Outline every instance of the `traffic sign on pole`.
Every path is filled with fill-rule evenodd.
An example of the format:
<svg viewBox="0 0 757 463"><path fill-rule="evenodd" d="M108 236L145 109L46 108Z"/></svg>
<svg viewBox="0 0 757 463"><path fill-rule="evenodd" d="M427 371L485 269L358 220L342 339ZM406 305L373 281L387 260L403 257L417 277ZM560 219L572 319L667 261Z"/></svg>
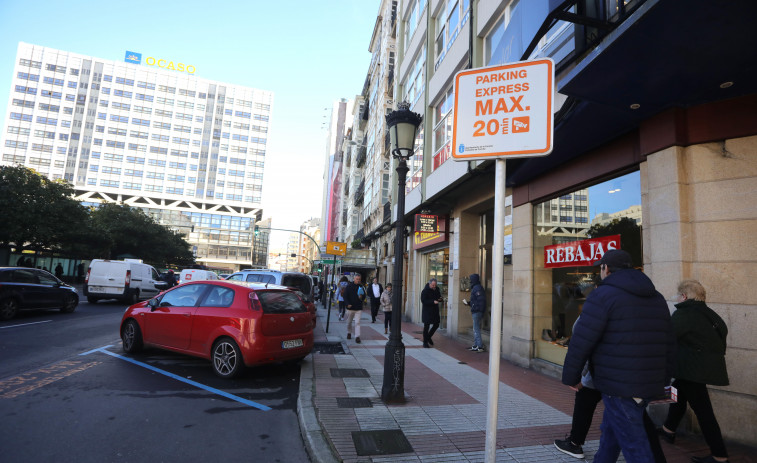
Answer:
<svg viewBox="0 0 757 463"><path fill-rule="evenodd" d="M485 462L492 463L496 461L496 438L498 417L499 379L501 348L501 332L503 300L506 179L506 159L510 157L531 157L548 155L552 151L553 129L554 64L549 58L461 71L455 77L455 93L452 147L452 156L457 162L481 159L495 159L495 198L492 276L492 295L488 394L485 448Z"/></svg>
<svg viewBox="0 0 757 463"><path fill-rule="evenodd" d="M529 157L547 155L552 151L553 131L553 119L554 69L552 59L547 58L461 71L455 77L454 121L452 143L452 156L456 161L505 157Z"/></svg>

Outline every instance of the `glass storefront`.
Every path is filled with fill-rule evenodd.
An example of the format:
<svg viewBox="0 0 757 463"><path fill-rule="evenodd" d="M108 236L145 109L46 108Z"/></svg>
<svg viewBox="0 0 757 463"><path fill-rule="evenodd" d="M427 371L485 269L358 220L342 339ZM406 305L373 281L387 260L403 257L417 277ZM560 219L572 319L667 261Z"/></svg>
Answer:
<svg viewBox="0 0 757 463"><path fill-rule="evenodd" d="M584 301L600 280L598 268L591 266L609 249L623 249L630 253L636 267L642 268L642 226L640 178L638 171L537 204L534 208L534 320L535 357L563 365L572 332L572 327L581 312Z"/></svg>
<svg viewBox="0 0 757 463"><path fill-rule="evenodd" d="M440 250L429 253L425 255L426 259L427 277L423 286L431 279L434 278L437 280L437 285L444 299L444 303L440 305L440 317L441 319L439 329L446 329L447 325L448 284L449 254L449 248L445 248Z"/></svg>

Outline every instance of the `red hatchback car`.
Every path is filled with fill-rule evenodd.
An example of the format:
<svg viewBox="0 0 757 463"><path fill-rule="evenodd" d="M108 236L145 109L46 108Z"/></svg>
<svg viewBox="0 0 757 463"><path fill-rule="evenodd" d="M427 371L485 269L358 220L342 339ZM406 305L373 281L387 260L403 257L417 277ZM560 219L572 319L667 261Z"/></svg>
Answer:
<svg viewBox="0 0 757 463"><path fill-rule="evenodd" d="M191 282L173 288L149 300L133 305L127 309L122 318L120 330L124 351L134 353L147 345L211 360L214 371L219 377L230 378L238 375L246 367L281 361L299 361L311 352L313 347L313 322L308 310L296 294L284 287L252 283L221 280Z"/></svg>

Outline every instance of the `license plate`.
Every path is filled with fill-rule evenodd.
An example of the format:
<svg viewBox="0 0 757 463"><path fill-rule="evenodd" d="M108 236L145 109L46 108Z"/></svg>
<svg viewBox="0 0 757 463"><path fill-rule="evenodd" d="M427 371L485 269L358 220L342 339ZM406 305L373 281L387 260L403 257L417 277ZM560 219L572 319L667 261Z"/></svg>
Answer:
<svg viewBox="0 0 757 463"><path fill-rule="evenodd" d="M302 339L296 339L294 340L282 341L282 348L285 349L289 349L303 346L303 342Z"/></svg>
<svg viewBox="0 0 757 463"><path fill-rule="evenodd" d="M89 288L90 293L91 292L104 292L104 288L103 287L91 286Z"/></svg>

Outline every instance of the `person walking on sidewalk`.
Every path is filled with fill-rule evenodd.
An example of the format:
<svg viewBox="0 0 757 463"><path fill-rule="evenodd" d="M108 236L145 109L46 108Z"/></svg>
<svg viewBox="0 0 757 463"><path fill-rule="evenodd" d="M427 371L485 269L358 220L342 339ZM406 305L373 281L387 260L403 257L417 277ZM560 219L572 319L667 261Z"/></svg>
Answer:
<svg viewBox="0 0 757 463"><path fill-rule="evenodd" d="M587 363L584 368L581 379L581 386L576 392L570 433L566 435L565 440L555 440L554 445L560 451L579 459L585 458L583 446L592 422L594 413L598 404L602 399L601 392L596 389ZM660 444L656 427L645 409L643 419L646 433L654 459L654 463L668 463Z"/></svg>
<svg viewBox="0 0 757 463"><path fill-rule="evenodd" d="M392 283L387 283L385 291L381 294L380 299L381 308L384 315L385 334L388 334L388 331L391 325L392 309Z"/></svg>
<svg viewBox="0 0 757 463"><path fill-rule="evenodd" d="M474 336L474 343L470 350L476 352L484 352L484 347L481 335L481 327L484 315L486 311L486 297L484 289L480 282L480 276L477 274L471 274L469 278L471 286L471 298L470 303L463 298L463 303L470 306L473 324Z"/></svg>
<svg viewBox="0 0 757 463"><path fill-rule="evenodd" d="M582 372L587 362L595 385L601 393L605 408L601 428L600 444L593 461L599 463L615 462L622 451L627 463L647 463L655 460L645 431L643 415L649 400L663 395L665 386L670 383L675 357L675 339L667 303L649 278L640 271L633 268L631 256L624 250L608 250L594 265L600 267L601 282L585 301L580 319L576 323L563 367L562 382L577 391L582 387L581 380Z"/></svg>
<svg viewBox="0 0 757 463"><path fill-rule="evenodd" d="M422 309L422 321L424 325L423 334L423 347L428 348L433 345L432 337L440 323L440 310L439 306L443 301L440 290L437 286L437 280L432 278L422 291L421 295Z"/></svg>
<svg viewBox="0 0 757 463"><path fill-rule="evenodd" d="M337 290L336 299L338 303L339 313L339 321L344 320L345 314L345 308L346 306L344 298L344 292L349 283L346 276L342 276L339 282L339 285Z"/></svg>
<svg viewBox="0 0 757 463"><path fill-rule="evenodd" d="M706 291L700 282L693 280L684 280L678 284L678 303L672 317L672 321L678 346L673 386L678 389L678 401L670 405L667 418L659 434L670 443L674 442L675 432L689 404L695 414L705 440L710 449L711 455L704 457L692 457L692 462L697 463L728 462L728 456L717 420L714 414L706 385L727 386L729 382L725 361L727 326L720 316L706 305Z"/></svg>
<svg viewBox="0 0 757 463"><path fill-rule="evenodd" d="M368 289L368 296L370 300L371 310L372 323L375 323L378 313L381 302L380 299L383 289L382 285L378 282L378 278L374 277L372 281L372 285Z"/></svg>
<svg viewBox="0 0 757 463"><path fill-rule="evenodd" d="M361 285L361 274L356 274L352 282L347 285L344 291L344 301L346 305L347 319L347 339L351 339L351 335L353 331L352 322L354 318L354 324L355 342L360 344L360 322L365 294L364 290Z"/></svg>

